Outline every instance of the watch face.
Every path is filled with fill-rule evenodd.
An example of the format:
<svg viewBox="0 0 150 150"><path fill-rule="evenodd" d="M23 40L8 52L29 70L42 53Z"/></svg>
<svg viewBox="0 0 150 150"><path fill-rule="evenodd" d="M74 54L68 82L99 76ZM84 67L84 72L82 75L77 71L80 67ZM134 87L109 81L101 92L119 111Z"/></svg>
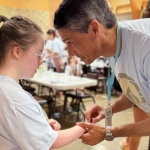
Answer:
<svg viewBox="0 0 150 150"><path fill-rule="evenodd" d="M107 136L107 140L110 141L111 141L115 138L112 136Z"/></svg>
<svg viewBox="0 0 150 150"><path fill-rule="evenodd" d="M114 136L112 135L105 135L105 140L110 141L112 141L114 138Z"/></svg>

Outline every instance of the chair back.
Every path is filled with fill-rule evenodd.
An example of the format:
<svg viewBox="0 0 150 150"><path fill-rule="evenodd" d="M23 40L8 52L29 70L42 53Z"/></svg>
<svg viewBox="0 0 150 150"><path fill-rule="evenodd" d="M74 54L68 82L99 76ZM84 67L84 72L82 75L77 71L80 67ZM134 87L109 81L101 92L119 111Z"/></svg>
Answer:
<svg viewBox="0 0 150 150"><path fill-rule="evenodd" d="M109 67L104 67L104 77L108 77L108 69L112 69Z"/></svg>
<svg viewBox="0 0 150 150"><path fill-rule="evenodd" d="M97 85L95 86L88 87L85 89L92 91L94 91L96 93L97 88L98 84L98 75L97 73L89 73L91 72L87 73L87 78L94 79L96 79L97 81Z"/></svg>
<svg viewBox="0 0 150 150"><path fill-rule="evenodd" d="M65 65L60 65L59 67L59 71L58 72L60 73L64 73L65 71Z"/></svg>

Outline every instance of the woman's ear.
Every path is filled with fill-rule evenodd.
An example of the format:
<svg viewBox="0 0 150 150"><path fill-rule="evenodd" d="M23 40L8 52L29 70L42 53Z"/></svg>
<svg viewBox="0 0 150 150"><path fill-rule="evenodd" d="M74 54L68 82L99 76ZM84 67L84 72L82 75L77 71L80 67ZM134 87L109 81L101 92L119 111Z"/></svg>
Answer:
<svg viewBox="0 0 150 150"><path fill-rule="evenodd" d="M14 56L14 57L18 59L19 58L21 54L21 50L20 47L16 46L12 48L12 52Z"/></svg>

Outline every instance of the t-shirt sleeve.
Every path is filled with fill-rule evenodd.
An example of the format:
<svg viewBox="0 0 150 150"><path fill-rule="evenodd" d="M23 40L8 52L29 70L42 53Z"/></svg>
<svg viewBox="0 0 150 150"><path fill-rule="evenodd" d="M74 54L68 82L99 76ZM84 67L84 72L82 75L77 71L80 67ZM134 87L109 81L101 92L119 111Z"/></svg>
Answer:
<svg viewBox="0 0 150 150"><path fill-rule="evenodd" d="M48 48L52 49L52 41L48 40L45 45L44 48L48 47Z"/></svg>
<svg viewBox="0 0 150 150"><path fill-rule="evenodd" d="M14 108L14 111L8 114L4 122L3 126L5 131L9 133L23 150L49 150L52 145L55 141L57 137L57 132L53 130L41 113L38 109L36 105L37 104L32 103L30 104L18 106L17 108Z"/></svg>
<svg viewBox="0 0 150 150"><path fill-rule="evenodd" d="M148 83L150 88L150 38L148 38L144 41L146 42L143 44L141 55L141 62L140 60L141 65L140 63L141 68L141 72L142 72L144 77L142 82L149 82ZM144 80L145 78L145 81Z"/></svg>
<svg viewBox="0 0 150 150"><path fill-rule="evenodd" d="M60 48L58 43L56 42L58 41L53 41L53 53L60 53Z"/></svg>

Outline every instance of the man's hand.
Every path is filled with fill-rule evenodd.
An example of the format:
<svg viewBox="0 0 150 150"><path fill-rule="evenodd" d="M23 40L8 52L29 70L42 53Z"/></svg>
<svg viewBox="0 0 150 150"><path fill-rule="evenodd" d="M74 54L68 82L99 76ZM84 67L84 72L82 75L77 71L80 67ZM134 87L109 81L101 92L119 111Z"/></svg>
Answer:
<svg viewBox="0 0 150 150"><path fill-rule="evenodd" d="M105 109L103 107L96 105L92 105L92 107L85 113L85 117L90 124L92 119L93 119L92 123L95 123L99 121L104 118L105 118Z"/></svg>
<svg viewBox="0 0 150 150"><path fill-rule="evenodd" d="M77 125L82 126L80 127L86 128L88 132L84 134L79 138L81 138L83 143L86 144L90 145L92 146L97 144L104 140L104 136L106 132L106 128L102 126L96 124L90 123L77 123Z"/></svg>
<svg viewBox="0 0 150 150"><path fill-rule="evenodd" d="M53 119L49 119L49 123L50 125L53 129L53 130L57 131L60 130L61 126L57 121Z"/></svg>

